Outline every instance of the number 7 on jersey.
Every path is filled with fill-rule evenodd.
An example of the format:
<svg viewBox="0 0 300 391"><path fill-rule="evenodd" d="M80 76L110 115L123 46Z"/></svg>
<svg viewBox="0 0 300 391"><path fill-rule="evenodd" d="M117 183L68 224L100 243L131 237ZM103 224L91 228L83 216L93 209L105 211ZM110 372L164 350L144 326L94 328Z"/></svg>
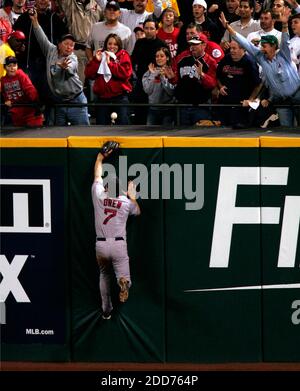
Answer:
<svg viewBox="0 0 300 391"><path fill-rule="evenodd" d="M109 215L104 219L103 224L105 225L107 224L109 220L116 216L117 212L117 210L108 208L105 208L104 211L105 215Z"/></svg>

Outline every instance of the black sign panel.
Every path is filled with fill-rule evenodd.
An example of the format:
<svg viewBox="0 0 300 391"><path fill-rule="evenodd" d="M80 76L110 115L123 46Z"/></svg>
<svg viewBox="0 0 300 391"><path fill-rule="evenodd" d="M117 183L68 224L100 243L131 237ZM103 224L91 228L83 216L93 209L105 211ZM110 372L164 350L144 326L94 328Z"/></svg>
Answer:
<svg viewBox="0 0 300 391"><path fill-rule="evenodd" d="M1 309L1 341L10 344L32 344L36 343L51 344L61 344L66 342L66 262L67 246L65 235L64 175L63 168L51 167L25 167L21 170L16 167L4 167L1 174L0 186L1 204L1 218L0 222L1 240L0 283L0 301L4 302Z"/></svg>

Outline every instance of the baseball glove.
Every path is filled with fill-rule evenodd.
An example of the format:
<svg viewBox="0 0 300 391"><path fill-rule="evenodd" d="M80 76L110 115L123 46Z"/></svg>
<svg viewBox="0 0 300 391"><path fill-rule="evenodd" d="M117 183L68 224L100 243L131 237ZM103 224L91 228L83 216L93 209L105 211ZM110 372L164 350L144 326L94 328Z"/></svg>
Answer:
<svg viewBox="0 0 300 391"><path fill-rule="evenodd" d="M115 152L119 149L119 143L115 141L108 141L106 142L105 142L100 150L100 153L105 157L106 157L111 154Z"/></svg>

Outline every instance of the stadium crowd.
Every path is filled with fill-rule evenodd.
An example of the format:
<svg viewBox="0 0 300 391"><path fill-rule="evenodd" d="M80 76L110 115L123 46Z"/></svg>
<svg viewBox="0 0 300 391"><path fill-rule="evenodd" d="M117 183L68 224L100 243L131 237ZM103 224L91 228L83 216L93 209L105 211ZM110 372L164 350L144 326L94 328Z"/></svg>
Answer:
<svg viewBox="0 0 300 391"><path fill-rule="evenodd" d="M228 126L241 129L253 126L264 128L270 126L300 127L300 7L296 0L84 0L0 0L0 65L2 113L1 124L33 127L57 125L89 125L93 120L97 124L111 124L111 113L115 112L113 122L120 125L139 124L173 126L176 117L173 104L182 104L179 109L180 125L193 126ZM133 106L148 102L150 106ZM88 107L87 103L98 103Z"/></svg>

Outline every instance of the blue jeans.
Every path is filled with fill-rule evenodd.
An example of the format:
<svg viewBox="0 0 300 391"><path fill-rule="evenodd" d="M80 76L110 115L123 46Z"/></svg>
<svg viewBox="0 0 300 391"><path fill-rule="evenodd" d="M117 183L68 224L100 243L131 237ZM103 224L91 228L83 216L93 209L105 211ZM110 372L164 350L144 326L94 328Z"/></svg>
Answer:
<svg viewBox="0 0 300 391"><path fill-rule="evenodd" d="M190 126L195 125L197 121L204 119L211 119L210 109L203 107L182 107L184 108L180 108L180 126L185 125Z"/></svg>
<svg viewBox="0 0 300 391"><path fill-rule="evenodd" d="M65 126L69 122L73 125L90 125L87 107L57 107L56 110L55 120L55 124L59 126ZM61 102L67 105L72 103L79 104L81 103L86 105L87 101L86 97L83 92L79 96L67 102Z"/></svg>
<svg viewBox="0 0 300 391"><path fill-rule="evenodd" d="M300 117L299 113L300 109L299 107L295 108L291 107L291 108L286 107L288 108L277 108L277 111L279 116L280 124L281 126L292 127L294 126L294 120L296 117L298 124L299 127L300 125ZM300 87L292 96L288 98L286 102L276 101L274 99L274 103L283 103L300 104Z"/></svg>
<svg viewBox="0 0 300 391"><path fill-rule="evenodd" d="M170 109L161 109L149 108L148 112L147 121L147 125L162 125L168 127L173 126L174 124L175 113L174 110Z"/></svg>
<svg viewBox="0 0 300 391"><path fill-rule="evenodd" d="M121 104L125 104L129 102L128 97L128 93L107 99L98 98L96 102L99 103L111 103L111 106L96 107L96 124L101 125L108 125L112 124L111 115L113 112L117 113L117 118L115 121L115 125L128 125L129 122L128 117L128 106L115 106L112 104L116 103Z"/></svg>

